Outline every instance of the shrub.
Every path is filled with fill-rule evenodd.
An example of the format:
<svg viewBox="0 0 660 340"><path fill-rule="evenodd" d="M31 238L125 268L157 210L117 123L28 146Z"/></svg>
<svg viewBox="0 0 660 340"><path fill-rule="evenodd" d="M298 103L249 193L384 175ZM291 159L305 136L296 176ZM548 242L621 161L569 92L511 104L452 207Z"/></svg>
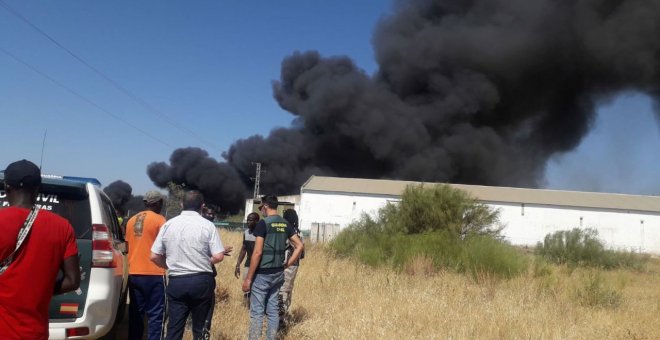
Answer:
<svg viewBox="0 0 660 340"><path fill-rule="evenodd" d="M329 245L340 256L352 256L369 265L388 265L405 272L428 274L443 268L470 274L475 278L482 276L501 278L509 278L527 271L527 261L525 256L509 245L501 241L498 236L501 229L497 224L499 216L497 211L475 201L462 191L443 185L429 188L418 186L409 187L404 194L400 204L389 204L380 211L375 219L365 215L340 233Z"/></svg>
<svg viewBox="0 0 660 340"><path fill-rule="evenodd" d="M559 231L546 235L543 243L539 243L536 248L536 253L551 262L559 264L566 264L570 267L579 266L583 266L600 267L606 269L621 268L621 267L637 269L642 269L647 261L647 257L631 252L607 250L604 245L598 238L598 234L596 230L592 229L580 229L576 228L571 230Z"/></svg>
<svg viewBox="0 0 660 340"><path fill-rule="evenodd" d="M479 236L468 239L465 245L463 270L475 278L484 273L493 274L497 277L504 278L511 278L524 273L528 267L528 258L520 253L518 250L505 243L487 236Z"/></svg>
<svg viewBox="0 0 660 340"><path fill-rule="evenodd" d="M352 256L358 247L370 241L366 229L369 229L368 225L374 223L372 219L366 214L361 217L361 219L343 230L330 242L331 248L335 251L337 255L343 257Z"/></svg>
<svg viewBox="0 0 660 340"><path fill-rule="evenodd" d="M402 196L401 202L397 205L390 205L380 211L381 221L390 231L412 234L444 230L463 237L469 234L489 235L498 236L502 228L499 224L499 212L479 202L465 191L456 189L446 185L436 185L429 187L419 185L407 187Z"/></svg>
<svg viewBox="0 0 660 340"><path fill-rule="evenodd" d="M534 277L543 277L548 276L553 274L553 271L548 262L541 258L537 257L538 258L534 259L533 273L532 273Z"/></svg>

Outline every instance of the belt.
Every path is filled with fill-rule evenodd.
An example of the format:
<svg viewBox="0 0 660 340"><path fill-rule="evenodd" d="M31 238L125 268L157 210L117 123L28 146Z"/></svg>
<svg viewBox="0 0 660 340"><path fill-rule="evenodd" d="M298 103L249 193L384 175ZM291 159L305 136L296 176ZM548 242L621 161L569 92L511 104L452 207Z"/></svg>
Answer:
<svg viewBox="0 0 660 340"><path fill-rule="evenodd" d="M178 275L170 275L169 274L168 279L172 280L173 279L188 278L200 276L205 276L214 277L213 273L211 272L201 272L197 273L188 274Z"/></svg>

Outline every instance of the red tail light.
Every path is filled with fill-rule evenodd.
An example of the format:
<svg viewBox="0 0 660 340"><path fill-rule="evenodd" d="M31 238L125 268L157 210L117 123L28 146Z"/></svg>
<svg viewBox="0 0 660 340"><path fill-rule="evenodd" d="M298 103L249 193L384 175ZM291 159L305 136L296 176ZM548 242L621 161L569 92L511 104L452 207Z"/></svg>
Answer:
<svg viewBox="0 0 660 340"><path fill-rule="evenodd" d="M96 267L111 268L116 266L112 244L112 238L109 229L106 225L98 224L92 225L92 267Z"/></svg>
<svg viewBox="0 0 660 340"><path fill-rule="evenodd" d="M80 328L76 328L66 329L66 335L67 337L76 336L82 336L89 335L89 328L87 327L78 327Z"/></svg>

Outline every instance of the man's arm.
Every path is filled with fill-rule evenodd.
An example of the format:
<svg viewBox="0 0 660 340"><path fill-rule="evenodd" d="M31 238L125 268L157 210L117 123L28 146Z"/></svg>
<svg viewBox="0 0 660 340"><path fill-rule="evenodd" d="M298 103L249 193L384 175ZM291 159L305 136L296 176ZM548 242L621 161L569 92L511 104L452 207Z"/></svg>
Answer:
<svg viewBox="0 0 660 340"><path fill-rule="evenodd" d="M257 236L255 242L255 246L251 258L250 266L244 282L242 288L244 292L250 292L251 283L255 275L257 269L261 260L263 252L264 241L264 237Z"/></svg>
<svg viewBox="0 0 660 340"><path fill-rule="evenodd" d="M216 264L220 262L224 259L225 253L225 251L222 251L222 252L214 254L211 256L210 261L212 264Z"/></svg>
<svg viewBox="0 0 660 340"><path fill-rule="evenodd" d="M223 245L217 230L213 224L211 227L212 228L211 237L209 241L209 249L211 254L211 258L209 260L211 264L216 264L222 261L225 255L229 256L234 247L229 246L225 248Z"/></svg>
<svg viewBox="0 0 660 340"><path fill-rule="evenodd" d="M165 256L161 254L159 254L152 252L150 258L151 261L158 266L164 269L168 269L166 262Z"/></svg>
<svg viewBox="0 0 660 340"><path fill-rule="evenodd" d="M302 253L304 249L304 246L297 234L293 234L289 239L290 242L294 248L294 250L292 254L285 265L285 268L287 268L294 264L299 258Z"/></svg>
<svg viewBox="0 0 660 340"><path fill-rule="evenodd" d="M151 251L150 260L159 267L164 269L168 269L166 262L166 248L163 242L163 235L165 231L165 227L163 224L160 228L156 238L152 244Z"/></svg>
<svg viewBox="0 0 660 340"><path fill-rule="evenodd" d="M246 255L247 251L245 244L243 244L239 253L239 254L236 265L235 273L235 277L238 278L239 278L240 274L240 265Z"/></svg>
<svg viewBox="0 0 660 340"><path fill-rule="evenodd" d="M77 254L65 259L61 265L61 269L63 273L63 280L56 283L54 294L57 295L69 292L78 289L80 282L80 273L79 258Z"/></svg>

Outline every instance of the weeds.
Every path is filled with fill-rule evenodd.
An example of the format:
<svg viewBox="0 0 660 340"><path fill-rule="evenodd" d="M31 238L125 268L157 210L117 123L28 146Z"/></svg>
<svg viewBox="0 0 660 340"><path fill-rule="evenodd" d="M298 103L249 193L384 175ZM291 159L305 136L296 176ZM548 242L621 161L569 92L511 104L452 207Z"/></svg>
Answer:
<svg viewBox="0 0 660 340"><path fill-rule="evenodd" d="M611 271L601 271L604 290L610 289L622 295L618 308L589 307L576 297L579 290L584 297L597 289L587 289L592 268L577 267L568 272L566 264L558 266L543 260L531 262L526 274L504 281L485 274L478 274L478 280L444 269L430 276L407 275L404 270L398 272L388 265L370 267L360 261L336 257L325 244L310 244L295 281L289 324L283 337L287 339L367 339L376 338L399 339L596 339L660 339L658 316L660 309L660 260L650 259L647 271L639 272L622 269ZM230 297L215 305L211 339L245 339L249 322L249 314L243 304L242 280L233 278L234 264L222 262L218 266L217 286ZM240 246L242 239L242 233L221 230L222 244ZM415 235L428 242L439 242L441 235ZM184 339L193 339L189 329ZM431 256L425 257L433 262L439 261ZM392 253L399 251L393 246Z"/></svg>
<svg viewBox="0 0 660 340"><path fill-rule="evenodd" d="M436 270L433 264L433 260L426 256L420 255L422 256L416 256L412 258L407 261L403 268L404 272L410 275L417 275L428 276L434 274Z"/></svg>
<svg viewBox="0 0 660 340"><path fill-rule="evenodd" d="M599 271L592 271L587 276L582 285L576 289L575 294L577 299L583 306L590 307L597 307L614 309L619 307L622 301L622 295L620 291L608 285Z"/></svg>

